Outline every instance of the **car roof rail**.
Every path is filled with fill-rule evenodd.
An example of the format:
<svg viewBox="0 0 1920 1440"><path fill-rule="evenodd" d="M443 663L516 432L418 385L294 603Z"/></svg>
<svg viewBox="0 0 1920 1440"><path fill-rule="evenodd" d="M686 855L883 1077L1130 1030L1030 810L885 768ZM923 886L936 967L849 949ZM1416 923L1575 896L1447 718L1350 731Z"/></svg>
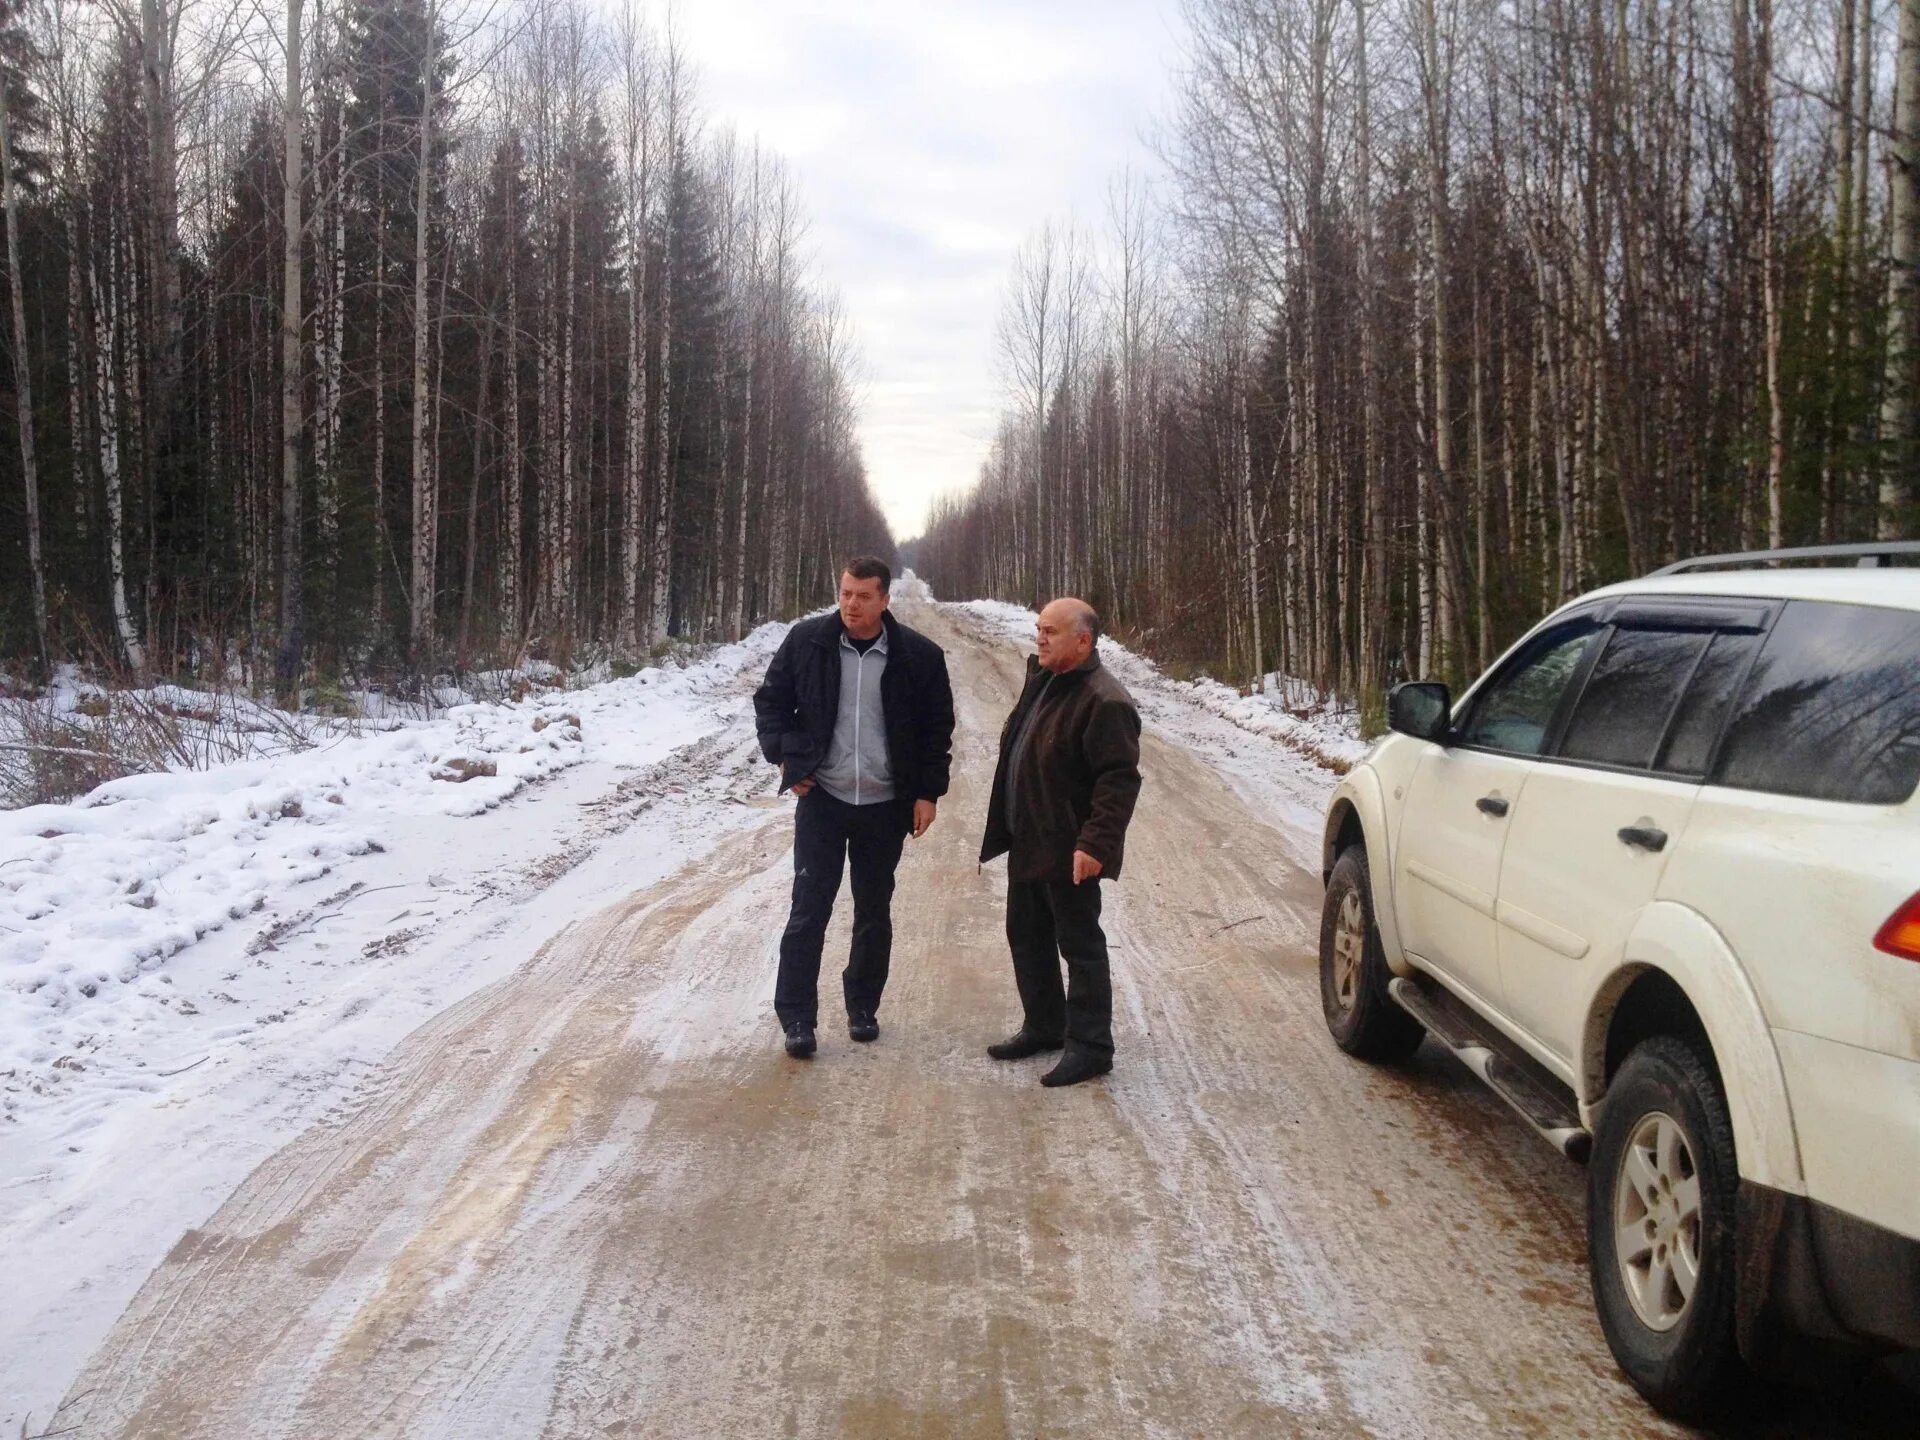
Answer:
<svg viewBox="0 0 1920 1440"><path fill-rule="evenodd" d="M1695 557L1678 561L1650 572L1647 579L1716 568L1759 568L1783 562L1849 560L1859 567L1884 567L1893 563L1895 557L1911 557L1920 562L1920 539L1861 543L1822 545L1741 552Z"/></svg>

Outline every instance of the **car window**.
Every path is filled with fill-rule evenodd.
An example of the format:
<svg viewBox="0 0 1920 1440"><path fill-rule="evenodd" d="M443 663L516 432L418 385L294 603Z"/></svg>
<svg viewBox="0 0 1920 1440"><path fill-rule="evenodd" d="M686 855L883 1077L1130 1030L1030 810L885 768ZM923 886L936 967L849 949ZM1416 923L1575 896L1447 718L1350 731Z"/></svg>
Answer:
<svg viewBox="0 0 1920 1440"><path fill-rule="evenodd" d="M1881 804L1900 803L1913 794L1920 772L1920 617L1907 611L1819 602L1789 603L1766 640L1737 703L1712 778L1716 784L1814 798Z"/></svg>
<svg viewBox="0 0 1920 1440"><path fill-rule="evenodd" d="M1544 747L1557 709L1601 627L1589 614L1575 618L1542 633L1488 681L1474 698L1460 737L1464 743L1526 755L1538 755Z"/></svg>
<svg viewBox="0 0 1920 1440"><path fill-rule="evenodd" d="M1613 630L1583 689L1557 751L1564 758L1640 768L1650 767L1674 709L1712 635L1698 631L1622 628Z"/></svg>
<svg viewBox="0 0 1920 1440"><path fill-rule="evenodd" d="M1700 663L1675 716L1656 769L1688 777L1705 775L1713 745L1720 733L1736 690L1762 638L1758 632L1717 633Z"/></svg>

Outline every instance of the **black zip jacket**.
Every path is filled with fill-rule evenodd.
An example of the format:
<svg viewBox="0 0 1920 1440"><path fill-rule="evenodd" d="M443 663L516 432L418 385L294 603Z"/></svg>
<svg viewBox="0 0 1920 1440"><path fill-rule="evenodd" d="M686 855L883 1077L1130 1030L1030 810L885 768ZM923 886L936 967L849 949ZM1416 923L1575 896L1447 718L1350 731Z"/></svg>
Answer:
<svg viewBox="0 0 1920 1440"><path fill-rule="evenodd" d="M782 765L781 791L812 775L827 756L837 718L841 672L840 643L845 628L837 611L795 623L774 657L754 699L758 740L767 761ZM944 654L940 647L887 612L882 616L887 638L887 659L880 688L896 800L939 800L949 788L954 707Z"/></svg>

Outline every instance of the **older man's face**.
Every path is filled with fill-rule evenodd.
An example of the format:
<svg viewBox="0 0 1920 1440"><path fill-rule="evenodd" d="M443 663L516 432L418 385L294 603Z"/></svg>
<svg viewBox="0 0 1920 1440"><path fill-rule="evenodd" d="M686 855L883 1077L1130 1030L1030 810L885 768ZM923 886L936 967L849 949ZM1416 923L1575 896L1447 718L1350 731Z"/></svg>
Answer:
<svg viewBox="0 0 1920 1440"><path fill-rule="evenodd" d="M1041 665L1056 673L1067 673L1085 662L1093 647L1093 635L1085 628L1082 608L1071 601L1054 601L1041 611L1036 628L1037 652Z"/></svg>

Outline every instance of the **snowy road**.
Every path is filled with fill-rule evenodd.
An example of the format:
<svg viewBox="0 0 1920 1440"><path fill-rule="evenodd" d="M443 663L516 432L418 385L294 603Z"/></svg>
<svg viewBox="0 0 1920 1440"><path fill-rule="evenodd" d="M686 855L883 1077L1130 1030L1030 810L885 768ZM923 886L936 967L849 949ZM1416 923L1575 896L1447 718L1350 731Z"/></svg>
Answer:
<svg viewBox="0 0 1920 1440"><path fill-rule="evenodd" d="M1614 1371L1589 1304L1581 1241L1581 1176L1431 1045L1403 1071L1373 1071L1340 1057L1323 1034L1311 954L1319 897L1301 825L1324 782L1278 744L1264 748L1265 781L1228 784L1243 755L1209 763L1156 699L1126 880L1107 894L1115 956L1118 1069L1109 1082L1056 1093L1035 1085L1041 1062L998 1066L982 1054L1017 1018L1000 925L1004 868L974 865L993 742L1017 682L1018 650L973 613L908 603L902 613L947 645L961 713L954 792L900 870L894 971L877 1046L853 1047L827 1006L820 1058L804 1066L783 1057L767 1005L790 873L788 807L743 806L717 849L563 930L516 972L439 1014L398 1048L358 1099L262 1163L207 1223L180 1239L83 1370L51 1430L82 1436L902 1436L1666 1435ZM1914 1402L1881 1378L1853 1395L1789 1399L1765 1434L1878 1434ZM713 745L708 762L765 789L734 746ZM844 912L828 953L845 950Z"/></svg>

